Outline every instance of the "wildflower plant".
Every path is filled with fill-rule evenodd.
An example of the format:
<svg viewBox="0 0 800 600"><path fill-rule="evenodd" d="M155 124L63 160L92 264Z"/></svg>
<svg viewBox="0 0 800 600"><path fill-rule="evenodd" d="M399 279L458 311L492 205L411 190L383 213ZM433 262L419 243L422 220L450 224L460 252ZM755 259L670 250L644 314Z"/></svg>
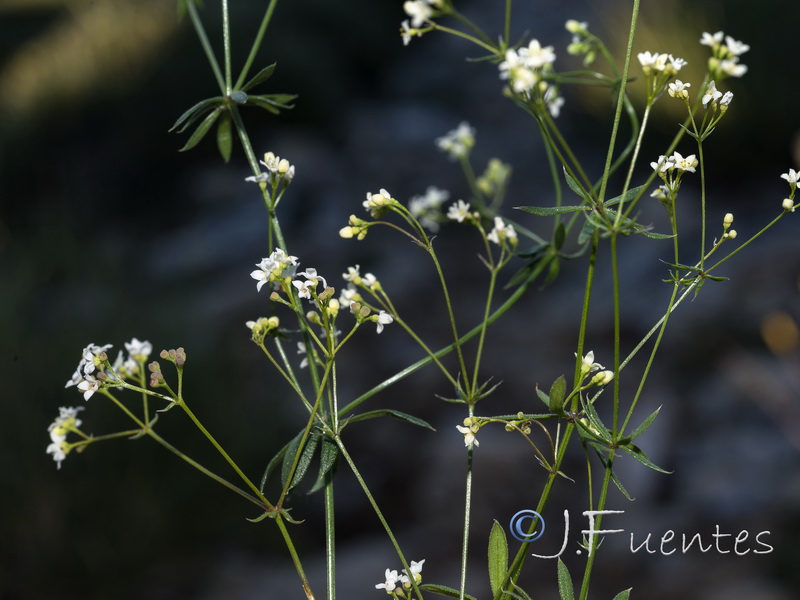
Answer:
<svg viewBox="0 0 800 600"><path fill-rule="evenodd" d="M736 232L730 212L719 222L708 218L714 200L706 188L707 141L736 111L726 80L746 74L740 58L750 47L722 33L703 33L699 42L712 50L702 82L677 79L686 61L669 53L647 51L634 56L632 51L639 1L634 0L626 55L616 59L585 22L569 20L565 28L573 37L566 51L597 71L563 71L555 43L511 39L512 2L496 3L504 11L503 32L487 32L458 12L452 0L409 0L401 4L407 18L400 25L400 39L406 44L432 34L454 35L474 45L483 57L481 68L496 71L498 91L539 129L551 172L555 203L548 206L504 206L513 166L494 157L477 178L471 152L479 142L479 133L465 121L433 141L465 173L465 189L460 195L433 186L404 203L384 187L353 199L350 218L343 217L339 237L360 241L370 232L409 241L431 263L451 339L449 344L435 349L391 298L400 283L379 273L362 272L360 265L342 265L340 275L317 272L313 259L283 234L278 208L296 177L311 177L271 150L259 156L251 143L240 108L252 106L276 113L291 107L293 94L250 94L274 73L274 63L247 79L278 1L270 0L250 52L236 80L232 74L227 0L222 0L224 56L220 67L194 0L180 0L179 6L196 30L219 87L219 95L197 103L176 120L178 132L193 130L182 150L192 149L215 125L219 152L227 163L235 141L242 146L252 175L245 177L265 206L268 224L263 255L250 274L264 311L244 324L255 346L305 409L306 418L257 475L247 474L192 410L182 383L192 367L183 348L164 350L152 361L153 344L133 338L114 359L111 345L86 345L67 388L75 387L84 402L76 408L63 407L48 429L51 442L47 449L60 469L69 454L115 438L149 438L256 507L251 521L270 521L278 528L306 598L315 597L292 533L304 519L291 511L292 493L318 464L311 490L325 495L326 598L336 597L335 465L342 462L353 473L397 557L399 568L364 576L362 597L381 590L393 598L421 599L431 594L470 599L484 593L468 591L468 558L475 549L474 536L489 536L489 583L494 600L533 597L517 584L531 551L523 542L513 554L501 526L477 533L472 525L473 461L479 461L481 430L496 426L525 440L539 468L539 497L527 498L541 513L559 481L580 478L579 473L565 473L565 458L574 446L587 463L588 510L604 511L612 487L631 498L615 469L617 461L631 459L663 474L641 447L660 409L643 416L638 408L672 314L709 281L723 281L719 268L796 208L795 194L800 175L792 169L780 176L788 182L790 194L765 209L769 220L760 230ZM441 433L465 451L463 516L451 525L462 532L460 579L457 588L422 581L423 548L404 548L348 445L348 436L361 422L390 417L433 431L429 423L407 412L380 406L381 392L429 364L435 366L448 393L437 395L463 409L463 419ZM494 414L491 401L500 384L484 369L484 358L494 343L491 326L525 295L547 288L568 261L585 269L585 289L574 332L574 356L563 356L563 375L541 388L528 372L518 374L530 391L513 414ZM668 296L644 337L630 347L623 343L623 298L629 293L619 260L630 236L641 236L670 249L664 273ZM355 336L375 336L390 328L402 330L419 348L423 357L357 397L343 397L338 384L340 359ZM605 87L613 103L608 150L598 166L580 162L557 122L568 103L560 93L582 85ZM480 255L474 266L484 274L481 318L475 323L462 322L432 235L449 236L457 227L469 232ZM232 469L230 479L206 467L158 434L158 420L174 416L173 408L185 414ZM612 346L596 356L587 326L600 275L595 266L600 256L610 261ZM681 102L686 116L672 138L661 141L663 153L652 162L640 156L650 116L660 102ZM588 553L582 577L575 582L560 558L554 572L562 598L587 598L598 551L597 536L584 542ZM93 436L90 404L113 402L131 421L129 429ZM679 222L686 186L699 191L700 243L685 242ZM659 233L638 220L640 204L657 199L666 211L670 229ZM535 235L530 224L543 217L550 220L549 236ZM629 93L635 85L644 89L645 106L636 106ZM630 140L620 140L623 119L628 121ZM620 600L632 593L620 581ZM623 392L622 379L633 383L631 393Z"/></svg>

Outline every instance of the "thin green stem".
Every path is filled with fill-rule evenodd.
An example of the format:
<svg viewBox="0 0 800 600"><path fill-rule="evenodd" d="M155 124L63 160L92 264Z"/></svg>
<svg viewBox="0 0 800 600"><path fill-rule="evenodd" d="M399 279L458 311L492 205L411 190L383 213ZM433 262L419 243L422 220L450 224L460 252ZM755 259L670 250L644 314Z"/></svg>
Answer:
<svg viewBox="0 0 800 600"><path fill-rule="evenodd" d="M467 571L468 551L472 493L472 473L473 459L473 448L471 445L467 451L467 469L465 485L465 506L462 541L462 553L460 577L459 596L460 600L464 600L465 596ZM469 405L469 416L473 417L473 405Z"/></svg>
<svg viewBox="0 0 800 600"><path fill-rule="evenodd" d="M325 476L325 485L324 489L325 501L325 519L326 573L326 594L327 600L335 600L336 595L335 590L336 586L335 567L335 522L334 499L334 493L332 473L329 471Z"/></svg>
<svg viewBox="0 0 800 600"><path fill-rule="evenodd" d="M193 0L187 0L185 4L194 28L209 62L217 82L222 95L226 95L226 84L215 55L209 41Z"/></svg>
<svg viewBox="0 0 800 600"><path fill-rule="evenodd" d="M250 51L239 76L235 84L234 89L240 89L244 84L250 69L261 46L263 39L277 3L277 0L271 0L263 17L260 26L253 43Z"/></svg>
<svg viewBox="0 0 800 600"><path fill-rule="evenodd" d="M584 572L583 579L579 596L579 600L586 600L588 596L591 574L597 552L598 544L598 538L595 534L590 542L589 554ZM601 511L605 510L606 501L611 477L614 455L610 453L605 466L605 470L598 503L596 510ZM595 530L601 529L602 515L597 515L595 522Z"/></svg>
<svg viewBox="0 0 800 600"><path fill-rule="evenodd" d="M314 595L307 577L303 569L301 561L283 519L281 514L275 515L275 521L287 546L292 561L301 580L301 584L308 600L314 600Z"/></svg>
<svg viewBox="0 0 800 600"><path fill-rule="evenodd" d="M223 39L223 47L225 75L225 90L224 95L229 97L232 92L231 52L230 26L228 0L222 0L222 17Z"/></svg>
<svg viewBox="0 0 800 600"><path fill-rule="evenodd" d="M490 279L484 311L483 319L478 341L474 366L472 388L477 390L478 386L478 377L483 351L486 332L488 328L487 321L489 317L496 284L498 269L492 269Z"/></svg>

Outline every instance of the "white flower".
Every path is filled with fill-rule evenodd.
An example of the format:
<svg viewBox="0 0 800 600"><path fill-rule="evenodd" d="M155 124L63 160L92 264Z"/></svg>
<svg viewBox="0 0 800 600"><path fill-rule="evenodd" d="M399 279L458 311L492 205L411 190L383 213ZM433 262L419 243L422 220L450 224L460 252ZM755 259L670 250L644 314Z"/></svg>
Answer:
<svg viewBox="0 0 800 600"><path fill-rule="evenodd" d="M709 102L715 102L722 97L722 92L720 92L716 89L714 81L711 81L708 85L706 92L702 97L701 102L705 108Z"/></svg>
<svg viewBox="0 0 800 600"><path fill-rule="evenodd" d="M292 276L294 269L298 263L297 257L288 255L280 248L276 248L270 256L262 259L260 263L255 265L260 269L251 272L250 276L257 280L257 289L259 292L265 283L279 279L286 276Z"/></svg>
<svg viewBox="0 0 800 600"><path fill-rule="evenodd" d="M374 274L370 273L366 273L362 278L362 285L374 291L380 286L379 282Z"/></svg>
<svg viewBox="0 0 800 600"><path fill-rule="evenodd" d="M601 364L594 362L594 355L593 351L589 351L582 359L581 370L581 374L585 376L590 373L604 368Z"/></svg>
<svg viewBox="0 0 800 600"><path fill-rule="evenodd" d="M558 89L554 86L549 86L545 92L543 98L550 114L554 119L559 117L561 108L565 102L564 98L558 95Z"/></svg>
<svg viewBox="0 0 800 600"><path fill-rule="evenodd" d="M732 100L733 96L733 92L727 91L722 97L719 102L719 105L723 110L727 108Z"/></svg>
<svg viewBox="0 0 800 600"><path fill-rule="evenodd" d="M339 302L341 305L348 306L353 302L361 298L358 290L353 283L349 283L347 288L344 288L340 291Z"/></svg>
<svg viewBox="0 0 800 600"><path fill-rule="evenodd" d="M126 349L128 352L130 357L136 361L144 361L149 357L153 349L152 344L148 341L140 341L134 337L131 341L124 344Z"/></svg>
<svg viewBox="0 0 800 600"><path fill-rule="evenodd" d="M552 46L542 47L538 40L532 39L527 48L521 49L520 54L523 54L524 65L532 69L540 69L547 65L551 65L555 61L556 57ZM523 50L528 50L523 53Z"/></svg>
<svg viewBox="0 0 800 600"><path fill-rule="evenodd" d="M673 162L671 162L671 156L669 159L663 155L660 155L657 162L651 162L650 165L656 172L660 173L664 173L671 169L675 166Z"/></svg>
<svg viewBox="0 0 800 600"><path fill-rule="evenodd" d="M658 53L652 53L648 51L636 54L641 66L644 68L645 72L647 72L649 68L653 68L655 65L658 58Z"/></svg>
<svg viewBox="0 0 800 600"><path fill-rule="evenodd" d="M348 270L347 273L343 273L342 276L345 281L352 282L357 282L360 278L360 265L356 264L355 267L347 267Z"/></svg>
<svg viewBox="0 0 800 600"><path fill-rule="evenodd" d="M457 202L450 206L447 213L447 217L460 223L469 216L470 205L462 200L460 198Z"/></svg>
<svg viewBox="0 0 800 600"><path fill-rule="evenodd" d="M478 425L474 424L470 418L464 419L465 426L458 425L456 426L457 430L463 434L465 447L470 448L473 446L479 446L479 443L475 436L479 430Z"/></svg>
<svg viewBox="0 0 800 600"><path fill-rule="evenodd" d="M699 164L695 155L691 154L684 158L680 153L674 152L672 156L669 159L679 170L695 173L695 168Z"/></svg>
<svg viewBox="0 0 800 600"><path fill-rule="evenodd" d="M409 0L403 3L403 9L408 16L411 17L411 23L414 28L418 28L431 18L433 11L432 7L426 2L422 0Z"/></svg>
<svg viewBox="0 0 800 600"><path fill-rule="evenodd" d="M399 579L397 570L391 570L387 568L385 572L385 582L375 585L376 589L385 589L388 593L392 593L397 586L398 579Z"/></svg>
<svg viewBox="0 0 800 600"><path fill-rule="evenodd" d="M306 346L304 342L297 342L297 348L298 346L297 354L304 356L300 364L301 369L307 367L308 363L308 358Z"/></svg>
<svg viewBox="0 0 800 600"><path fill-rule="evenodd" d="M262 173L256 176L245 177L245 181L252 182L263 182L272 179L282 178L286 184L290 184L295 174L295 167L289 163L288 159L282 159L271 152L266 152L263 160L259 162L267 169L268 173Z"/></svg>
<svg viewBox="0 0 800 600"><path fill-rule="evenodd" d="M82 381L80 381L77 385L78 390L82 392L84 399L88 401L93 394L98 390L100 386L100 382L95 379L87 374Z"/></svg>
<svg viewBox="0 0 800 600"><path fill-rule="evenodd" d="M470 126L467 122L461 122L457 128L448 132L445 136L440 137L435 140L436 145L442 150L450 154L452 159L458 159L466 157L475 143L475 129Z"/></svg>
<svg viewBox="0 0 800 600"><path fill-rule="evenodd" d="M421 572L425 559L424 560L417 562L412 560L409 569L411 577L409 577L409 573L404 568L402 574L398 577L404 589L409 589L412 587L411 576L418 585L422 579Z"/></svg>
<svg viewBox="0 0 800 600"><path fill-rule="evenodd" d="M292 285L298 290L298 295L300 298L311 299L311 291L316 289L316 287L321 280L324 288L327 287L327 283L323 277L318 275L315 268L308 268L304 271L296 274L306 278L306 281L296 280L292 281Z"/></svg>
<svg viewBox="0 0 800 600"><path fill-rule="evenodd" d="M687 64L687 61L682 58L678 58L674 57L670 54L668 57L668 64L666 68L666 71L674 75L684 66Z"/></svg>
<svg viewBox="0 0 800 600"><path fill-rule="evenodd" d="M701 45L705 45L713 48L717 46L722 42L724 34L723 31L719 31L713 34L710 34L706 32L703 32L700 42Z"/></svg>
<svg viewBox="0 0 800 600"><path fill-rule="evenodd" d="M781 178L785 179L790 185L793 189L800 180L800 172L796 171L793 169L789 169L788 173L781 174Z"/></svg>
<svg viewBox="0 0 800 600"><path fill-rule="evenodd" d="M487 236L488 240L498 245L502 245L503 242L507 240L513 242L518 237L512 225L506 225L501 217L494 217L494 227Z"/></svg>
<svg viewBox="0 0 800 600"><path fill-rule="evenodd" d="M676 80L673 82L668 84L668 92L671 97L687 99L689 95L688 93L688 89L691 85L689 82L685 83L680 80Z"/></svg>
<svg viewBox="0 0 800 600"><path fill-rule="evenodd" d="M406 19L401 22L401 33L404 47L410 43L412 36L416 30L412 29L408 20Z"/></svg>
<svg viewBox="0 0 800 600"><path fill-rule="evenodd" d="M720 61L720 68L722 72L729 76L738 78L743 76L747 72L748 68L747 66L739 63L737 57Z"/></svg>
<svg viewBox="0 0 800 600"><path fill-rule="evenodd" d="M80 419L77 419L77 413L84 407L59 407L59 415L48 427L48 431L52 442L47 449L47 453L52 453L54 458L58 463L58 469L66 454L66 437L69 432L77 429L82 423Z"/></svg>
<svg viewBox="0 0 800 600"><path fill-rule="evenodd" d="M750 48L750 46L740 41L738 41L731 37L726 35L725 38L726 46L729 53L734 56L739 56L747 52Z"/></svg>
<svg viewBox="0 0 800 600"><path fill-rule="evenodd" d="M450 194L447 190L443 190L433 186L429 186L424 195L418 195L413 197L409 200L408 207L411 213L420 223L424 227L435 233L439 230L439 219L441 215L440 209L443 202L449 199Z"/></svg>
<svg viewBox="0 0 800 600"><path fill-rule="evenodd" d="M384 310L380 310L379 314L373 317L377 324L377 333L380 334L383 330L385 325L390 324L394 321L393 317Z"/></svg>

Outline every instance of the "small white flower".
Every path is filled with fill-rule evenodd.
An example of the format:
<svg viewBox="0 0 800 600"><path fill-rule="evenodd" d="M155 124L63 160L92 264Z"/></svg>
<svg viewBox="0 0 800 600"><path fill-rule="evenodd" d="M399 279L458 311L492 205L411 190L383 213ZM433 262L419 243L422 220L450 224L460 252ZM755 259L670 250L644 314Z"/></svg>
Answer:
<svg viewBox="0 0 800 600"><path fill-rule="evenodd" d="M82 381L80 381L77 385L78 390L82 392L84 399L88 401L93 394L98 390L100 386L100 382L95 379L87 374Z"/></svg>
<svg viewBox="0 0 800 600"><path fill-rule="evenodd" d="M641 65L646 73L650 68L654 68L659 56L658 53L651 53L650 51L646 51L637 54L637 57Z"/></svg>
<svg viewBox="0 0 800 600"><path fill-rule="evenodd" d="M738 57L720 61L720 68L726 75L739 78L746 74L748 70L748 66L738 63Z"/></svg>
<svg viewBox="0 0 800 600"><path fill-rule="evenodd" d="M733 96L733 92L727 91L722 97L719 102L719 105L723 110L727 108L732 100Z"/></svg>
<svg viewBox="0 0 800 600"><path fill-rule="evenodd" d="M673 82L668 84L668 92L671 97L687 99L689 95L688 89L692 84L687 82L685 83L680 80L676 80Z"/></svg>
<svg viewBox="0 0 800 600"><path fill-rule="evenodd" d="M404 587L408 588L411 587L410 577L412 577L416 583L419 583L422 579L421 573L425 559L418 561L411 561L408 573L405 568L403 571L404 574L399 577Z"/></svg>
<svg viewBox="0 0 800 600"><path fill-rule="evenodd" d="M470 424L465 426L459 425L456 426L457 430L463 434L465 447L470 448L473 446L479 446L479 442L476 438L476 435L479 430L478 426L472 423L470 418L465 419L465 424L469 423Z"/></svg>
<svg viewBox="0 0 800 600"><path fill-rule="evenodd" d="M601 364L594 362L594 355L593 351L589 351L582 359L581 370L582 375L586 375L595 371L600 370L604 368Z"/></svg>
<svg viewBox="0 0 800 600"><path fill-rule="evenodd" d="M789 169L788 173L781 174L781 178L785 179L790 185L793 189L800 180L800 172L796 171L793 169Z"/></svg>
<svg viewBox="0 0 800 600"><path fill-rule="evenodd" d="M730 36L725 36L725 40L727 49L730 54L734 56L739 56L750 50L750 46L740 41L736 40Z"/></svg>
<svg viewBox="0 0 800 600"><path fill-rule="evenodd" d="M670 53L668 56L668 63L665 69L668 73L675 74L682 69L681 68L687 64L687 61L682 58L673 57Z"/></svg>
<svg viewBox="0 0 800 600"><path fill-rule="evenodd" d="M387 593L392 593L397 586L398 579L399 579L397 570L391 570L387 568L385 572L385 582L375 585L376 589L385 589Z"/></svg>
<svg viewBox="0 0 800 600"><path fill-rule="evenodd" d="M422 0L409 0L403 3L403 9L407 15L411 18L411 23L414 28L418 28L431 18L433 11L432 7L426 2Z"/></svg>
<svg viewBox="0 0 800 600"><path fill-rule="evenodd" d="M408 19L401 21L401 33L404 46L407 46L410 42L414 33L417 31L411 28Z"/></svg>
<svg viewBox="0 0 800 600"><path fill-rule="evenodd" d="M671 169L675 166L673 162L671 162L671 157L669 158L661 154L657 162L651 162L650 165L657 173L664 173Z"/></svg>
<svg viewBox="0 0 800 600"><path fill-rule="evenodd" d="M529 42L529 46L523 50L527 50L523 56L525 66L532 69L540 69L555 62L556 56L554 52L553 46L542 47L538 40L534 39Z"/></svg>
<svg viewBox="0 0 800 600"><path fill-rule="evenodd" d="M679 152L674 152L672 156L669 159L676 167L682 171L694 172L699 163L695 155L693 154L683 157Z"/></svg>
<svg viewBox="0 0 800 600"><path fill-rule="evenodd" d="M457 202L450 206L447 213L447 217L460 223L469 216L470 206L469 204L460 199Z"/></svg>
<svg viewBox="0 0 800 600"><path fill-rule="evenodd" d="M297 348L298 346L297 354L304 356L300 364L301 369L307 367L308 363L308 358L306 346L304 342L297 342Z"/></svg>
<svg viewBox="0 0 800 600"><path fill-rule="evenodd" d="M488 240L498 245L502 245L503 242L507 240L513 242L518 237L512 225L506 225L501 217L494 217L494 227L487 236Z"/></svg>
<svg viewBox="0 0 800 600"><path fill-rule="evenodd" d="M149 357L153 349L152 344L148 341L140 341L134 337L131 341L124 344L131 358L137 361L144 361Z"/></svg>
<svg viewBox="0 0 800 600"><path fill-rule="evenodd" d="M701 45L705 45L713 48L717 46L722 42L724 35L723 31L719 31L713 34L710 34L706 32L703 32L700 42Z"/></svg>
<svg viewBox="0 0 800 600"><path fill-rule="evenodd" d="M708 84L706 91L701 100L704 107L708 107L707 106L709 102L716 102L721 98L723 94L716 89L714 80Z"/></svg>
<svg viewBox="0 0 800 600"><path fill-rule="evenodd" d="M270 256L262 259L261 262L255 265L260 269L251 272L250 276L257 281L257 292L261 289L265 283L279 279L286 276L292 276L294 269L298 263L297 257L288 255L280 248L276 248Z"/></svg>
<svg viewBox="0 0 800 600"><path fill-rule="evenodd" d="M384 310L380 310L379 314L372 318L376 321L377 333L380 334L383 330L385 325L390 324L394 321L393 317Z"/></svg>
<svg viewBox="0 0 800 600"><path fill-rule="evenodd" d="M435 140L436 145L442 150L448 153L452 159L460 159L466 157L475 143L475 129L466 122L461 122L457 128L440 137Z"/></svg>
<svg viewBox="0 0 800 600"><path fill-rule="evenodd" d="M345 281L352 282L357 282L360 278L360 265L356 264L355 267L347 267L347 273L343 273L342 276Z"/></svg>

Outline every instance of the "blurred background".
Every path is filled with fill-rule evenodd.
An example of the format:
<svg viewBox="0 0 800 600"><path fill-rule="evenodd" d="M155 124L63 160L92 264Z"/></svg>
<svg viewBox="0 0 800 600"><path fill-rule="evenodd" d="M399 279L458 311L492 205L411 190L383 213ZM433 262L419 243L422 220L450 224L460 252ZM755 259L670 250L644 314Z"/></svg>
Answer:
<svg viewBox="0 0 800 600"><path fill-rule="evenodd" d="M188 20L178 21L174 2L159 0L1 0L0 15L0 350L4 433L0 439L0 599L298 599L303 594L272 525L248 523L252 508L146 439L98 444L54 467L46 429L60 406L83 405L77 392L64 389L84 346L148 338L156 348L187 348L186 398L253 479L303 422L303 415L253 346L243 322L265 314L267 298L247 275L266 255L266 218L239 148L225 166L210 138L189 153L177 152L187 138L167 131L185 108L216 93L214 80ZM639 598L795 599L800 551L793 541L800 528L800 354L798 347L800 240L797 218L787 218L724 268L731 281L709 285L676 313L640 408L640 419L662 404L661 416L640 445L673 475L657 474L628 459L619 460L620 475L635 503L614 492L608 506L626 512L610 525L626 532L608 539L597 567L593 598L610 598L626 586ZM496 67L463 59L475 49L454 38L432 35L401 45L402 2L300 0L280 3L255 69L277 61L278 69L263 91L298 93L297 107L276 118L261 111L244 112L256 152L273 151L296 164L297 175L280 208L291 251L334 283L349 264L378 274L402 312L437 346L448 342L431 267L387 229L358 243L336 235L369 192L384 187L402 201L436 184L458 198L469 194L457 168L432 143L464 119L477 128L476 171L497 156L514 167L507 207L553 203L538 132L501 94ZM740 239L746 239L776 214L788 187L779 175L800 165L794 148L799 130L796 29L800 9L779 0L644 3L635 51L671 52L690 61L683 79L698 83L708 50L697 43L702 32L722 30L751 45L746 78L724 82L736 94L729 114L707 143L710 223L733 211ZM430 368L368 404L402 409L432 422L438 435L396 421L353 425L346 439L412 560L426 558L425 581L457 586L460 508L463 501L464 448L454 427L465 414L435 397L453 393ZM549 288L531 291L492 333L485 372L503 383L483 413L539 409L533 390L571 369L585 264L576 260ZM475 507L471 591L486 596L485 545L493 518L505 523L517 510L533 507L545 476L522 441L499 431L482 432L475 458ZM340 598L377 598L385 567L400 567L353 477L342 467L337 474ZM619 52L628 29L629 2L517 2L514 39L534 37L556 49L559 70L581 66L567 52L566 18L586 21ZM626 239L622 281L635 291L624 299L625 339L629 348L649 329L668 296L662 259L670 258L665 242ZM380 335L362 330L340 374L340 394L351 399L421 356L397 327ZM607 95L567 89L560 123L577 152L598 176L609 128L611 105ZM627 535L702 533L708 543L716 525L732 535L768 531L772 554L630 553ZM478 320L485 282L475 238L450 226L437 239L464 324ZM318 596L324 595L321 497L295 492L293 516L306 522L294 529ZM572 510L574 540L586 502L580 456L571 457L564 470L579 483L562 482L545 515L555 534L540 553L557 552L562 509ZM162 435L212 468L226 469L180 414L170 411L157 424ZM242 64L266 2L231 2L234 64ZM655 160L683 117L666 97L658 103L642 164ZM610 363L610 300L600 283L587 342L600 362ZM85 430L97 434L127 427L114 409L95 396L81 413ZM522 580L538 598L556 598L554 561L528 560ZM502 2L466 0L456 5L493 36L501 31ZM201 13L213 42L220 46L218 3L208 1ZM691 224L698 179L687 179L681 197L684 223ZM641 220L666 231L660 204L643 202ZM583 567L573 541L564 557L575 576ZM522 216L525 225L548 236L544 220Z"/></svg>

